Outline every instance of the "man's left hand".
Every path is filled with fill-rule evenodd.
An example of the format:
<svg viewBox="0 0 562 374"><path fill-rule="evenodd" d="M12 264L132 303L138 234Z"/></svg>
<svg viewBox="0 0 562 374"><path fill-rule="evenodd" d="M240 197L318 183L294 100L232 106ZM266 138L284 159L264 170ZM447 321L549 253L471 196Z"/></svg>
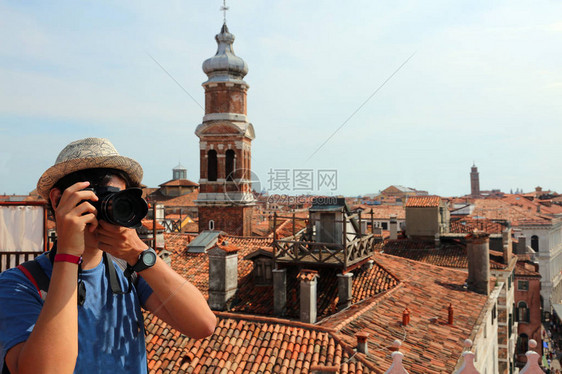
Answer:
<svg viewBox="0 0 562 374"><path fill-rule="evenodd" d="M124 259L131 266L135 265L138 260L140 253L149 247L139 238L135 229L134 229L113 225L103 220L99 222L97 230L98 234L99 248L103 251L108 253L117 258Z"/></svg>

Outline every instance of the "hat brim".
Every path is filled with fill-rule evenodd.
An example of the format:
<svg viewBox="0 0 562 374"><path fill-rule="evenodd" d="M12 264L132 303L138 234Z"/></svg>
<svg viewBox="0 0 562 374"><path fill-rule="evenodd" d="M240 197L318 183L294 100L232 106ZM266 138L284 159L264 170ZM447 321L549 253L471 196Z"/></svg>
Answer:
<svg viewBox="0 0 562 374"><path fill-rule="evenodd" d="M115 155L108 156L84 158L68 160L55 165L46 170L40 178L37 184L37 191L40 196L46 200L49 200L49 192L60 179L67 175L80 170L100 168L110 168L120 170L126 173L129 177L134 185L140 185L143 175L143 170L140 164L136 161L127 157Z"/></svg>

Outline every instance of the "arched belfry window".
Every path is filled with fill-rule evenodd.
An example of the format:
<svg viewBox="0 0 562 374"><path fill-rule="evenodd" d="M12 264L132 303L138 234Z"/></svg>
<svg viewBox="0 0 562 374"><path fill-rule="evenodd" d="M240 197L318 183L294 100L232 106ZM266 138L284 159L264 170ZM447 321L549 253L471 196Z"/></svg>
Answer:
<svg viewBox="0 0 562 374"><path fill-rule="evenodd" d="M537 235L533 235L531 238L531 248L536 252L540 251L539 250L539 239Z"/></svg>
<svg viewBox="0 0 562 374"><path fill-rule="evenodd" d="M208 181L216 181L217 179L217 152L214 150L209 150L208 153L208 177Z"/></svg>
<svg viewBox="0 0 562 374"><path fill-rule="evenodd" d="M225 162L225 175L227 180L232 181L234 178L233 174L235 166L235 151L230 149L226 151Z"/></svg>

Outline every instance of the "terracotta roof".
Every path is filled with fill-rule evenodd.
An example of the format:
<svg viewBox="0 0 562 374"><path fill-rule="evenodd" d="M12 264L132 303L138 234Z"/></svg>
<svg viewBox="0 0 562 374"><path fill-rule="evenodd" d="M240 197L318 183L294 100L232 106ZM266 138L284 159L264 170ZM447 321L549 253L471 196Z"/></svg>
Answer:
<svg viewBox="0 0 562 374"><path fill-rule="evenodd" d="M438 207L442 199L438 196L412 196L407 199L406 203L406 207Z"/></svg>
<svg viewBox="0 0 562 374"><path fill-rule="evenodd" d="M353 209L362 209L362 219L368 221L371 219L371 209L373 213L373 219L389 219L391 215L395 215L399 220L405 220L405 208L401 205L372 205L363 204L359 205L353 206Z"/></svg>
<svg viewBox="0 0 562 374"><path fill-rule="evenodd" d="M193 235L174 233L167 233L165 236L167 249L172 252L171 259L171 264L174 269L192 283L207 297L209 282L209 278L208 274L209 270L208 257L206 253L187 253L186 248L188 243L196 237ZM237 237L225 236L221 239L227 239L229 248L231 246L238 248L238 270L239 280L249 275L253 267L252 260L245 260L244 257L258 249L271 246L272 239L268 238L248 237Z"/></svg>
<svg viewBox="0 0 562 374"><path fill-rule="evenodd" d="M198 340L187 338L151 314L145 312L145 320L148 366L150 373L230 373L234 374L251 373L309 373L312 366L330 366L337 367L340 374L355 373L359 374L376 373L382 374L382 370L377 370L372 363L368 362L362 354L354 354L353 345L346 344L341 337L332 330L308 324L283 320L237 315L226 313L217 313L218 321L215 333L206 339Z"/></svg>
<svg viewBox="0 0 562 374"><path fill-rule="evenodd" d="M196 206L195 201L197 199L199 192L198 190L194 190L193 192L180 196L166 200L160 201L164 206L189 206L191 207Z"/></svg>
<svg viewBox="0 0 562 374"><path fill-rule="evenodd" d="M531 263L527 263L522 261L518 261L516 265L515 272L515 276L520 276L541 277L540 273L535 271L535 266Z"/></svg>
<svg viewBox="0 0 562 374"><path fill-rule="evenodd" d="M504 227L499 223L486 218L476 219L472 217L464 217L460 219L450 222L450 233L471 233L476 230L484 231L490 234L499 233L503 231Z"/></svg>
<svg viewBox="0 0 562 374"><path fill-rule="evenodd" d="M241 249L238 246L231 244L227 237L223 236L220 236L215 246L228 253L231 253L239 251Z"/></svg>
<svg viewBox="0 0 562 374"><path fill-rule="evenodd" d="M188 207L196 207L195 200L197 199L199 191L200 190L196 189L189 193L179 196L175 197L171 197L162 195L160 189L147 196L147 197L150 202L156 202L165 206L174 206L181 207L179 206Z"/></svg>
<svg viewBox="0 0 562 374"><path fill-rule="evenodd" d="M513 226L532 225L550 225L553 219L542 213L543 207L540 214L537 210L538 207L524 197L511 195L509 198L499 199L477 199L474 201L475 207L472 213L472 217L479 217L497 220L507 220L511 222Z"/></svg>
<svg viewBox="0 0 562 374"><path fill-rule="evenodd" d="M388 240L383 243L377 245L377 251L396 256L439 266L453 268L459 268L468 269L468 264L466 246L460 243L456 242L445 243L441 249L435 249L435 242L427 241L404 239L400 240ZM493 253L490 253L490 269L505 269L506 265L494 260Z"/></svg>
<svg viewBox="0 0 562 374"><path fill-rule="evenodd" d="M298 273L296 278L300 281L313 281L313 280L318 278L318 271L313 270L303 269Z"/></svg>
<svg viewBox="0 0 562 374"><path fill-rule="evenodd" d="M383 254L375 254L373 266L354 269L352 307L337 313L337 269L318 269L318 316L325 319L315 325L247 314L217 313L219 320L217 330L211 337L201 340L188 339L148 313L145 323L149 369L151 373L208 373L213 372L238 373L255 372L308 373L313 365L337 367L340 373L382 373L391 363L389 347L396 338L404 341L401 350L405 355L405 367L411 374L452 372L462 350L462 341L470 336L487 298L466 290L463 286L467 276L466 271L444 268ZM239 289L232 303L233 308L245 313L271 315L273 298L271 286L255 286L251 280L252 262L243 258L259 249L266 250L271 247L271 238L226 237L230 245L239 247ZM192 282L206 295L208 290L208 256L203 253L185 253L185 247L195 236L181 234L167 234L168 249L172 252L172 266ZM290 314L295 315L298 299L297 272L288 277L288 307ZM371 333L368 340L370 355L355 354L356 339L355 334L361 332ZM455 309L455 324L451 326L446 324L448 303ZM401 314L406 307L410 310L410 326L401 326Z"/></svg>
<svg viewBox="0 0 562 374"><path fill-rule="evenodd" d="M200 186L196 183L190 180L184 179L177 179L175 180L173 179L159 185L161 187L197 187Z"/></svg>
<svg viewBox="0 0 562 374"><path fill-rule="evenodd" d="M142 222L142 226L147 229L149 230L153 230L153 220L149 219L143 219ZM163 230L165 229L160 223L156 222L156 229L159 230Z"/></svg>
<svg viewBox="0 0 562 374"><path fill-rule="evenodd" d="M350 308L321 322L320 326L333 328L344 336L346 341L351 344L354 335L361 331L371 333L368 342L370 355L366 358L373 363L385 368L391 352L388 348L395 339L403 341L400 351L404 353L403 366L412 374L417 373L432 374L453 372L459 358L459 348L474 328L487 301L487 297L467 290L463 287L468 272L452 269L448 269L419 262L382 254L375 254L374 259L381 266L399 277L400 283L397 287L376 297L370 302L361 303ZM401 325L402 313L407 307L410 312L410 323L406 326ZM454 325L447 325L448 307L450 303L454 311Z"/></svg>
<svg viewBox="0 0 562 374"><path fill-rule="evenodd" d="M256 286L249 273L239 280L239 286L235 297L231 301L230 310L237 312L264 315L273 315L273 286ZM397 278L376 263L370 268L358 268L353 270L352 303L356 303L386 291L394 287L398 284ZM342 271L332 268L319 268L317 272L317 315L319 320L337 312L337 307L339 300L337 286L337 275ZM298 279L298 271L293 268L287 268L287 296L286 317L299 319L300 300L299 295L300 284Z"/></svg>

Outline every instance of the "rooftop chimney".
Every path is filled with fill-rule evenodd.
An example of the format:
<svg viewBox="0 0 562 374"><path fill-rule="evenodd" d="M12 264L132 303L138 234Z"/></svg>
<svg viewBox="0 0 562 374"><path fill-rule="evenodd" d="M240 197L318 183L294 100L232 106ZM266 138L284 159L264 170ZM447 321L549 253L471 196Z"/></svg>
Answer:
<svg viewBox="0 0 562 374"><path fill-rule="evenodd" d="M398 231L397 216L395 215L391 215L390 218L390 223L389 227L390 233L390 240L396 240Z"/></svg>
<svg viewBox="0 0 562 374"><path fill-rule="evenodd" d="M510 227L506 227L502 232L503 255L504 264L508 265L512 257L513 244L512 241L512 228Z"/></svg>
<svg viewBox="0 0 562 374"><path fill-rule="evenodd" d="M527 250L526 238L527 237L523 235L518 237L517 250L517 254L525 254Z"/></svg>
<svg viewBox="0 0 562 374"><path fill-rule="evenodd" d="M273 279L274 301L274 314L278 316L283 316L285 312L286 308L287 298L287 269L272 269Z"/></svg>
<svg viewBox="0 0 562 374"><path fill-rule="evenodd" d="M347 308L351 305L352 299L353 273L349 272L344 274L337 274L338 284L338 294L339 298L338 305L338 309L341 310Z"/></svg>
<svg viewBox="0 0 562 374"><path fill-rule="evenodd" d="M488 295L489 293L490 266L489 253L489 234L481 231L475 231L467 236L468 271L468 288L475 292Z"/></svg>
<svg viewBox="0 0 562 374"><path fill-rule="evenodd" d="M454 310L451 303L450 305L449 303L448 310L448 324L451 325L454 323Z"/></svg>
<svg viewBox="0 0 562 374"><path fill-rule="evenodd" d="M309 323L315 323L317 316L317 285L318 271L310 270L302 269L297 276L297 278L300 282L300 318L302 322Z"/></svg>
<svg viewBox="0 0 562 374"><path fill-rule="evenodd" d="M227 301L236 293L238 281L238 248L234 246L219 242L207 252L209 257L209 297L208 302L211 309L218 310L225 310Z"/></svg>
<svg viewBox="0 0 562 374"><path fill-rule="evenodd" d="M408 308L407 308L403 311L402 320L402 324L403 326L407 326L409 324L410 320L410 313Z"/></svg>
<svg viewBox="0 0 562 374"><path fill-rule="evenodd" d="M366 331L362 331L354 335L357 339L357 352L362 353L366 355L368 354L368 344L367 340L370 334Z"/></svg>

